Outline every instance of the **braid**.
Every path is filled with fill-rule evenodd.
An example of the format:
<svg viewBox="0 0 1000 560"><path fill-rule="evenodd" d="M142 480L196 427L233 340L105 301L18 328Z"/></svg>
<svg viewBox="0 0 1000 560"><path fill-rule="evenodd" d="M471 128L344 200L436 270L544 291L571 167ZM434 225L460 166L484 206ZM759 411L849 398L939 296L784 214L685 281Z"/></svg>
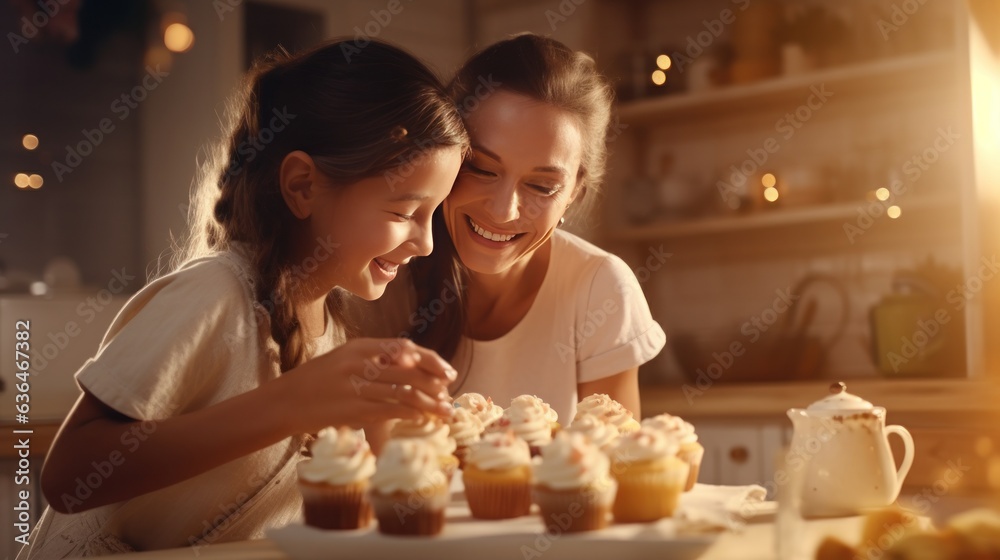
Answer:
<svg viewBox="0 0 1000 560"><path fill-rule="evenodd" d="M305 342L303 332L294 305L294 281L289 270L282 264L278 244L274 242L267 242L261 244L254 263L258 279L256 286L255 298L266 310L269 316L270 333L280 350L280 368L283 373L301 364L305 355Z"/></svg>

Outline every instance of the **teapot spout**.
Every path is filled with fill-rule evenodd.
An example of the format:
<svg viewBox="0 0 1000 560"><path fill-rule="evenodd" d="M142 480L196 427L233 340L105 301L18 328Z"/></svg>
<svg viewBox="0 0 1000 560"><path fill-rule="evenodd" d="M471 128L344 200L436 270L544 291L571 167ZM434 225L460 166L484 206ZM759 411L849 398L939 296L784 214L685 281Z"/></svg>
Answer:
<svg viewBox="0 0 1000 560"><path fill-rule="evenodd" d="M793 409L788 409L786 413L790 420L792 421L793 425L796 425L802 421L807 418L807 412L805 409L795 408L791 408Z"/></svg>

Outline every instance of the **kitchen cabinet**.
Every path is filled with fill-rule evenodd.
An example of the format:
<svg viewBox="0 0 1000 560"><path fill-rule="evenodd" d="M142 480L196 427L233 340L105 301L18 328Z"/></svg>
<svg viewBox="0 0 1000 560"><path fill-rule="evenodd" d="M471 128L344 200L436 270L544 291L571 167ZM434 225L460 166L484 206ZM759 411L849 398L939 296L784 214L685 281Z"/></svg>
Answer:
<svg viewBox="0 0 1000 560"><path fill-rule="evenodd" d="M85 362L96 354L109 326L128 299L125 295L117 295L108 289L59 293L48 296L35 296L24 294L0 295L0 340L15 341L16 321L26 321L30 324L28 353L30 358L28 427L40 422L61 422L81 394L74 375ZM14 423L15 417L16 385L22 382L17 375L14 344L8 343L0 346L0 421Z"/></svg>

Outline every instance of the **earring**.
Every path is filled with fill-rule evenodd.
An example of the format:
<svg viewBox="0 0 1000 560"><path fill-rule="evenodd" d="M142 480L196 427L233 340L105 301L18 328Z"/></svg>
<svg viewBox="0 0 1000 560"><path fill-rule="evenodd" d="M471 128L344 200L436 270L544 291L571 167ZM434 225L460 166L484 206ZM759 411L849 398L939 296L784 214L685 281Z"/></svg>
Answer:
<svg viewBox="0 0 1000 560"><path fill-rule="evenodd" d="M563 217L561 217L559 221L559 225L564 225L566 219L563 215Z"/></svg>

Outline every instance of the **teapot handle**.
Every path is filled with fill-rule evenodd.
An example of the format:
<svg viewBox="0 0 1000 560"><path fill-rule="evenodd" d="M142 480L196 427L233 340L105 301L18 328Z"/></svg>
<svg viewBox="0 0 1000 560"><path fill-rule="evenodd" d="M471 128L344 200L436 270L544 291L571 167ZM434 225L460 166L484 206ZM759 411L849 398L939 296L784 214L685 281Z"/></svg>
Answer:
<svg viewBox="0 0 1000 560"><path fill-rule="evenodd" d="M906 476L911 468L914 455L914 444L912 436L907 429L899 425L891 425L886 427L885 431L887 440L890 434L896 434L901 438L904 444L904 456L900 466L896 474L897 480L895 492L893 499L895 499L899 494Z"/></svg>

